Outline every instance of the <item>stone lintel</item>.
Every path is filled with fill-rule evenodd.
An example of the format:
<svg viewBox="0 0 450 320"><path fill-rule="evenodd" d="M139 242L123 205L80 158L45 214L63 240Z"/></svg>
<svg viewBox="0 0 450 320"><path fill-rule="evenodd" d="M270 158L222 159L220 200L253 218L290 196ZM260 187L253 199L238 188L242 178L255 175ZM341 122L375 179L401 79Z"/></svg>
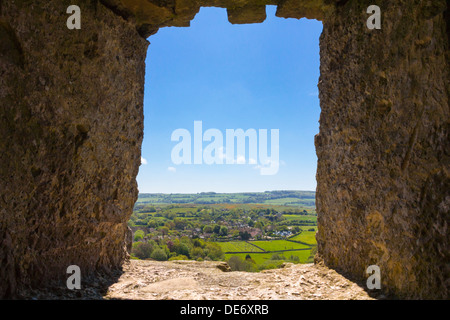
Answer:
<svg viewBox="0 0 450 320"><path fill-rule="evenodd" d="M228 19L230 23L235 24L262 23L266 18L266 5L249 5L244 7L234 8L227 8Z"/></svg>
<svg viewBox="0 0 450 320"><path fill-rule="evenodd" d="M298 19L305 18L312 19L323 20L326 11L330 10L333 7L324 3L324 0L305 0L301 1L297 0L285 0L281 1L277 7L276 16L284 18L294 18Z"/></svg>

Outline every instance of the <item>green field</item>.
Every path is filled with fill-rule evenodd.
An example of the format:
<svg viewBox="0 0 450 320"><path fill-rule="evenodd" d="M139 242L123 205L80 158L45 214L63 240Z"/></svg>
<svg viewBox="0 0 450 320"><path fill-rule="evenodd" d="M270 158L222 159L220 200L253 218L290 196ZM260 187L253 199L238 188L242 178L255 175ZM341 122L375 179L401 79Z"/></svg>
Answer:
<svg viewBox="0 0 450 320"><path fill-rule="evenodd" d="M223 193L207 192L192 194L140 194L136 204L143 204L148 203L157 204L179 204L183 203L198 204L217 204L221 203L238 204L248 203L257 204L278 205L289 206L300 206L304 207L315 208L315 191L298 191L282 190L280 191L252 192L240 193Z"/></svg>
<svg viewBox="0 0 450 320"><path fill-rule="evenodd" d="M309 229L313 228L316 233L317 231L317 226L300 226L300 230L301 229L304 231L309 231Z"/></svg>
<svg viewBox="0 0 450 320"><path fill-rule="evenodd" d="M268 241L251 241L249 242L257 246L266 251L275 251L290 250L294 250L310 248L310 246L285 240L272 240Z"/></svg>
<svg viewBox="0 0 450 320"><path fill-rule="evenodd" d="M283 214L283 216L286 220L293 221L291 220L307 221L316 224L317 222L317 216L309 215L291 215Z"/></svg>
<svg viewBox="0 0 450 320"><path fill-rule="evenodd" d="M243 259L245 259L247 255L251 255L249 256L255 261L257 265L261 265L270 261L274 253L251 253L249 254L243 253L239 254L226 254L225 256L225 260L227 260L233 256L238 256L242 258ZM298 251L292 251L280 253L277 254L282 255L286 258L284 261L289 261L289 257L292 255L293 256L298 256L299 258L299 262L302 263L310 263L313 261L308 261L309 255L310 257L311 250L302 250Z"/></svg>
<svg viewBox="0 0 450 320"><path fill-rule="evenodd" d="M265 199L264 204L281 205L301 205L307 207L315 207L315 200L313 199L301 199L293 197L288 197L286 198L282 198L266 200Z"/></svg>
<svg viewBox="0 0 450 320"><path fill-rule="evenodd" d="M231 241L227 242L216 242L222 249L223 252L262 252L264 251L260 249L255 246L248 243L244 241Z"/></svg>
<svg viewBox="0 0 450 320"><path fill-rule="evenodd" d="M316 245L316 240L315 236L316 232L314 231L303 231L300 234L290 238L290 240L298 241L306 243L312 245Z"/></svg>

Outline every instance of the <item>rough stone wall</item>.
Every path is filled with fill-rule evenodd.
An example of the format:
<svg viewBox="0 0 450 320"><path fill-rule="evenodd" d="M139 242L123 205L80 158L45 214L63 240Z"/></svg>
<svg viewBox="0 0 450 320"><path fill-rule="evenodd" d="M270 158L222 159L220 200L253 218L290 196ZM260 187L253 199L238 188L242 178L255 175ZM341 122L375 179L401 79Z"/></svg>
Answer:
<svg viewBox="0 0 450 320"><path fill-rule="evenodd" d="M148 42L137 34L136 27L96 1L76 0L82 11L81 30L68 30L66 9L73 1L0 1L0 240L0 296L12 296L18 287L30 285L35 287L67 278L66 269L71 263L81 267L82 278L93 271L103 271L119 267L126 257L126 222L131 214L137 195L136 177L140 163L140 150L143 131L143 92L146 50Z"/></svg>
<svg viewBox="0 0 450 320"><path fill-rule="evenodd" d="M316 136L316 148L318 157L317 188L318 230L317 237L320 256L328 266L339 269L361 279L366 278L365 269L372 264L380 266L382 289L403 298L448 298L450 286L449 222L450 190L449 169L449 79L448 46L446 1L371 1L349 1L344 5L337 7L335 13L325 19L320 44L321 53L320 102L322 111L320 119L320 134ZM366 8L372 4L378 4L382 11L382 30L368 30L365 25L367 19Z"/></svg>

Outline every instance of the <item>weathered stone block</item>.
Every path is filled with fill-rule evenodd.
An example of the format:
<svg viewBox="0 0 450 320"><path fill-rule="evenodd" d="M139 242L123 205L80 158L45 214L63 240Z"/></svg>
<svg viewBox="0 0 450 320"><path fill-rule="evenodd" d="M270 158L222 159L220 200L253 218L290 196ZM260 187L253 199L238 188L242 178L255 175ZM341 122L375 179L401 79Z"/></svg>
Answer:
<svg viewBox="0 0 450 320"><path fill-rule="evenodd" d="M326 5L323 0L305 0L301 1L295 0L281 0L277 8L276 16L286 18L298 18L296 19L305 18L312 19L323 20L325 14L333 8L331 5Z"/></svg>
<svg viewBox="0 0 450 320"><path fill-rule="evenodd" d="M228 19L230 23L235 24L258 23L263 22L266 18L266 10L265 5L259 6L254 6L251 5L238 8L231 8L227 9Z"/></svg>

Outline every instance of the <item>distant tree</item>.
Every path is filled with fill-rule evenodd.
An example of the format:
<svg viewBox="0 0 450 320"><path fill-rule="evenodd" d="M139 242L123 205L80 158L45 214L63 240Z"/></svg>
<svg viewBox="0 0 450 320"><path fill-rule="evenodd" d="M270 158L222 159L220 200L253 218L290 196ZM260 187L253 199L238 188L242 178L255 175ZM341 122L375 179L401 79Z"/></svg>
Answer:
<svg viewBox="0 0 450 320"><path fill-rule="evenodd" d="M135 242L139 241L143 239L145 235L144 231L140 230L137 230L134 234L134 240Z"/></svg>
<svg viewBox="0 0 450 320"><path fill-rule="evenodd" d="M284 256L277 253L276 253L272 255L271 260L285 260L286 258Z"/></svg>
<svg viewBox="0 0 450 320"><path fill-rule="evenodd" d="M226 236L228 233L228 228L224 226L221 226L219 230L219 236Z"/></svg>
<svg viewBox="0 0 450 320"><path fill-rule="evenodd" d="M180 243L176 251L178 255L184 255L188 257L190 257L190 252L189 247L185 244L187 243Z"/></svg>
<svg viewBox="0 0 450 320"><path fill-rule="evenodd" d="M205 254L212 260L219 261L217 260L222 260L224 257L225 256L221 248L217 243L207 242L205 247L204 250Z"/></svg>
<svg viewBox="0 0 450 320"><path fill-rule="evenodd" d="M152 253L150 257L155 260L160 261L166 261L168 258L166 253L163 249L159 248L156 248Z"/></svg>
<svg viewBox="0 0 450 320"><path fill-rule="evenodd" d="M151 232L147 234L146 237L150 239L154 237L155 236L153 232L152 234Z"/></svg>
<svg viewBox="0 0 450 320"><path fill-rule="evenodd" d="M175 223L172 221L166 221L164 225L166 227L170 230L170 229L174 229L175 227Z"/></svg>
<svg viewBox="0 0 450 320"><path fill-rule="evenodd" d="M175 250L174 251L175 244L172 240L168 240L167 242L166 240L166 245L170 252L174 252Z"/></svg>
<svg viewBox="0 0 450 320"><path fill-rule="evenodd" d="M169 261L176 260L188 260L188 257L187 257L183 255L178 255L173 257L172 257L168 259Z"/></svg>
<svg viewBox="0 0 450 320"><path fill-rule="evenodd" d="M177 217L177 214L173 212L170 212L167 216L168 219L172 220Z"/></svg>
<svg viewBox="0 0 450 320"><path fill-rule="evenodd" d="M196 239L193 240L193 246L196 247L204 248L205 246L205 241L204 241L201 239L196 238Z"/></svg>
<svg viewBox="0 0 450 320"><path fill-rule="evenodd" d="M227 262L230 267L232 270L233 271L245 271L245 264L243 259L238 256L233 256L229 258Z"/></svg>
<svg viewBox="0 0 450 320"><path fill-rule="evenodd" d="M159 229L163 237L169 233L169 228L165 226L163 227L162 227Z"/></svg>
<svg viewBox="0 0 450 320"><path fill-rule="evenodd" d="M165 252L167 256L167 258L169 257L171 253L167 245L163 244L159 247Z"/></svg>
<svg viewBox="0 0 450 320"><path fill-rule="evenodd" d="M186 228L187 224L186 220L178 218L175 218L173 221L175 225L175 228L179 230L184 230Z"/></svg>
<svg viewBox="0 0 450 320"><path fill-rule="evenodd" d="M245 261L251 262L251 263L256 265L256 263L254 259L252 259L252 258L248 253L245 258Z"/></svg>
<svg viewBox="0 0 450 320"><path fill-rule="evenodd" d="M180 238L180 242L182 243L191 244L191 239L187 236L183 236Z"/></svg>
<svg viewBox="0 0 450 320"><path fill-rule="evenodd" d="M152 228L157 228L158 226L157 222L153 219L150 219L147 224L147 227Z"/></svg>
<svg viewBox="0 0 450 320"><path fill-rule="evenodd" d="M216 225L218 224L214 225L213 229L213 233L219 234L220 232L220 225Z"/></svg>
<svg viewBox="0 0 450 320"><path fill-rule="evenodd" d="M208 225L205 225L203 229L203 233L212 233L213 231L213 230L212 226Z"/></svg>
<svg viewBox="0 0 450 320"><path fill-rule="evenodd" d="M261 230L262 232L264 227L264 222L260 220L258 220L255 225L255 228L257 228Z"/></svg>
<svg viewBox="0 0 450 320"><path fill-rule="evenodd" d="M138 219L135 221L135 225L145 226L147 223L144 219Z"/></svg>
<svg viewBox="0 0 450 320"><path fill-rule="evenodd" d="M246 272L256 271L256 265L250 260L245 260L238 256L232 256L227 262L230 267L233 271L248 271Z"/></svg>
<svg viewBox="0 0 450 320"><path fill-rule="evenodd" d="M245 240L243 241L250 239L251 235L248 231L240 231L239 234L239 238L240 236L241 240Z"/></svg>
<svg viewBox="0 0 450 320"><path fill-rule="evenodd" d="M131 254L140 259L149 259L154 249L153 245L151 243L145 242L135 242L132 247Z"/></svg>
<svg viewBox="0 0 450 320"><path fill-rule="evenodd" d="M195 259L202 258L206 255L205 254L202 248L198 247L194 247L190 254L191 258L191 259Z"/></svg>

